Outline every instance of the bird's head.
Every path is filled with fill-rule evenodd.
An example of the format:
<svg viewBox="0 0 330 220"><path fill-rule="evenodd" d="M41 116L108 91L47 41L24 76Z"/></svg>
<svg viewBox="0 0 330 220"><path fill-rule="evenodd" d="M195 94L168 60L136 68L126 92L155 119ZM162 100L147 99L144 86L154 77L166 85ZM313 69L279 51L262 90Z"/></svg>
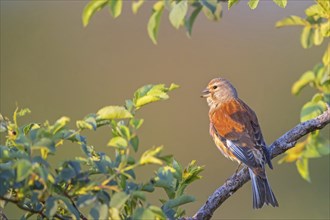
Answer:
<svg viewBox="0 0 330 220"><path fill-rule="evenodd" d="M202 91L202 96L200 97L207 98L208 105L211 107L212 106L217 105L234 98L237 98L237 92L233 85L227 80L223 78L216 78L211 80L205 90Z"/></svg>

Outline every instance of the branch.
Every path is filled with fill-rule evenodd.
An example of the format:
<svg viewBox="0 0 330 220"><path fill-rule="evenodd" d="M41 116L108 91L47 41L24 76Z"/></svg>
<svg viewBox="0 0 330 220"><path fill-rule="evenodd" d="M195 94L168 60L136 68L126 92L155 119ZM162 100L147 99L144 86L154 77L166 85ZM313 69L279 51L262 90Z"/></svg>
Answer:
<svg viewBox="0 0 330 220"><path fill-rule="evenodd" d="M0 196L0 200L4 200L4 201L13 203L17 205L20 209L27 211L31 213L37 214L41 215L42 218L47 218L47 216L43 213L43 209L39 210L37 210L30 208L27 206L23 204L22 205L22 201L11 198L4 197ZM55 214L54 217L62 220L67 219L62 216L58 214Z"/></svg>
<svg viewBox="0 0 330 220"><path fill-rule="evenodd" d="M233 174L229 179L210 196L206 202L198 211L194 216L186 219L192 220L203 219L210 219L217 208L233 194L247 182L251 179L250 178L247 167L241 169L237 174ZM299 124L279 138L269 146L271 157L273 158L283 153L287 150L295 146L298 139L309 133L313 131L318 130L326 126L330 121L330 107L326 111L317 117L308 121Z"/></svg>

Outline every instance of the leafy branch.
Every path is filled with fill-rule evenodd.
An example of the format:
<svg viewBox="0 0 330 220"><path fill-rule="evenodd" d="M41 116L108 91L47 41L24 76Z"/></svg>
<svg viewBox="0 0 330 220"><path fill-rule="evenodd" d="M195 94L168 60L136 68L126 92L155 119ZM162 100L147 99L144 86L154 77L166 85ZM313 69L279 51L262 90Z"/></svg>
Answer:
<svg viewBox="0 0 330 220"><path fill-rule="evenodd" d="M30 113L29 109L15 109L12 121L0 114L0 131L7 134L4 143L0 143L0 208L3 209L9 202L14 204L19 208L28 212L21 219L26 219L34 215L38 217L50 219L54 218L65 219L125 219L129 218L140 219L170 219L182 217L186 212L180 206L195 201L194 197L185 193L185 189L193 182L202 177L198 174L204 169L193 161L184 168L170 155L162 155L163 146L153 147L143 152L139 158L135 158L131 152L139 152L139 138L136 131L143 125L143 119L136 118L136 113L147 104L169 98L168 93L179 87L172 83L168 88L163 84L143 86L136 91L133 98L126 100L125 106L106 106L76 122L77 129L68 129L69 117L62 117L52 124L47 121L43 123L32 123L20 126L18 122L20 117ZM87 137L82 134L85 130L95 131L100 127L108 127L112 133L107 146L112 149L113 154L109 155L99 151L87 143ZM58 148L64 146L68 142L72 142L78 145L83 152L83 156L63 161L56 167L50 164L48 158L56 154ZM148 182L137 182L135 172L136 168L151 165L149 164L159 165L158 169ZM145 195L158 189L165 191L167 197L160 199L162 206L150 205ZM88 213L82 212L88 209Z"/></svg>
<svg viewBox="0 0 330 220"><path fill-rule="evenodd" d="M184 27L188 36L191 37L193 26L198 15L202 12L206 18L212 21L219 21L222 16L224 3L228 3L228 10L233 6L237 4L241 0L155 0L153 5L151 15L148 22L147 27L148 34L153 43L157 45L158 34L161 21L164 11L168 11L168 18L172 26L177 29ZM121 15L123 8L123 0L91 0L85 7L82 16L82 21L84 26L88 25L93 15L98 11L108 6L111 15L115 18L119 17ZM135 15L138 11L147 0L132 0L132 11ZM258 6L259 0L249 0L248 5L251 9L255 9ZM287 4L287 0L272 0L280 7L285 8Z"/></svg>
<svg viewBox="0 0 330 220"><path fill-rule="evenodd" d="M308 102L302 107L300 115L300 121L303 122L313 118L325 111L330 104L330 46L329 43L320 63L316 64L313 69L305 72L292 86L292 94L299 95L306 86L313 88L318 92L312 97L311 101ZM297 16L290 16L276 23L276 27L295 26L299 26L303 27L301 35L301 44L304 49L311 48L313 45L320 46L325 39L330 37L330 1L316 0L316 3L309 7L305 10L306 18L304 18ZM295 162L301 177L310 182L309 167L308 168L309 159L316 158L323 156L329 155L330 151L329 144L329 139L323 138L318 130L310 133L305 140L298 142L296 147L286 152L285 156L278 163L289 162Z"/></svg>

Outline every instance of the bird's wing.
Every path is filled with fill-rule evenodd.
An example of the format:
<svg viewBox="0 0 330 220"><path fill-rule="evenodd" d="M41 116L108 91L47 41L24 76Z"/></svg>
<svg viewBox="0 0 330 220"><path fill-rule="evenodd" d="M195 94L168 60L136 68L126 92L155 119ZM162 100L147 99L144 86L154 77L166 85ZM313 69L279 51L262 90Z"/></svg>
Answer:
<svg viewBox="0 0 330 220"><path fill-rule="evenodd" d="M245 109L247 109L247 114L249 114L249 116L253 132L251 135L253 135L256 145L257 148L262 149L264 154L266 158L266 160L270 168L273 169L273 167L271 161L270 153L264 140L260 126L256 115L254 111L246 104L243 101L239 100Z"/></svg>
<svg viewBox="0 0 330 220"><path fill-rule="evenodd" d="M254 134L254 130L251 121L252 120L250 110L246 108L242 101L233 99L229 101L218 106L216 110L211 113L210 117L216 134L226 145L238 159L252 169L263 167L263 154L262 150L258 146L257 141Z"/></svg>

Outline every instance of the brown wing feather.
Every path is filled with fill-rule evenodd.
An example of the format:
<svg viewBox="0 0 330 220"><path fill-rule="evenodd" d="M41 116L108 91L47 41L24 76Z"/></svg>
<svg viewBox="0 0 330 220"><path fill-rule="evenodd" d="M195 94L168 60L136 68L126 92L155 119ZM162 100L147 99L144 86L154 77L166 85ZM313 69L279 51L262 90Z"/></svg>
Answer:
<svg viewBox="0 0 330 220"><path fill-rule="evenodd" d="M246 108L246 104L238 99L234 99L222 104L214 111L210 113L210 119L213 125L215 132L220 139L222 138L225 146L231 150L235 156L239 158L239 160L254 170L259 173L260 167L261 171L264 163L263 153L257 146L256 140L254 136L254 131L251 122L254 112L250 108Z"/></svg>

